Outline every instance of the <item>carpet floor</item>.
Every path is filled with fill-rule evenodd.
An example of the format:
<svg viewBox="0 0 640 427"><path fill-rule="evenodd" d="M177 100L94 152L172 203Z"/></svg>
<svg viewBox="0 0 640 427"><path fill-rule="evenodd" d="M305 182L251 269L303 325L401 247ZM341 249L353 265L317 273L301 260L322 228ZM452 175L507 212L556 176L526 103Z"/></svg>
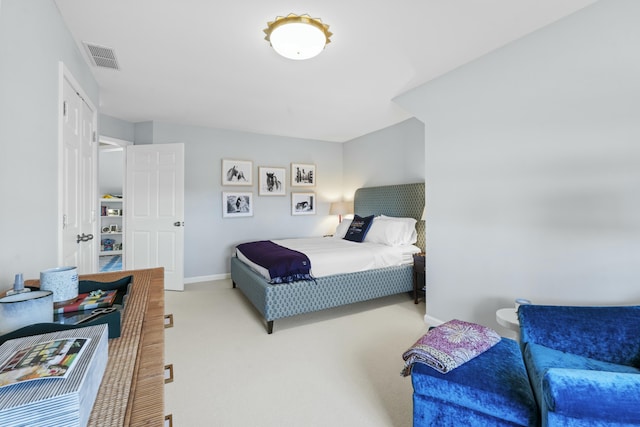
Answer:
<svg viewBox="0 0 640 427"><path fill-rule="evenodd" d="M402 353L427 331L424 302L416 305L407 293L275 321L273 335L267 335L262 318L240 291L232 288L230 280L219 281L186 285L183 292L165 291L165 313L173 313L175 326L165 330L165 363L174 365L174 381L165 386L165 412L173 414L174 426L205 427L258 427L317 426L408 427L412 425L412 394L411 379L399 376L403 366Z"/></svg>

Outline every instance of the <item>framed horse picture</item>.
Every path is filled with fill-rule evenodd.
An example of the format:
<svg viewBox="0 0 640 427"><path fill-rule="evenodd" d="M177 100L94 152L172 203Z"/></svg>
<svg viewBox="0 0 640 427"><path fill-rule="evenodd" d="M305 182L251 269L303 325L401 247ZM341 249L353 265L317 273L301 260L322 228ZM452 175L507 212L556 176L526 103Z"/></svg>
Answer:
<svg viewBox="0 0 640 427"><path fill-rule="evenodd" d="M312 215L316 213L316 200L315 193L291 193L292 199L292 215Z"/></svg>
<svg viewBox="0 0 640 427"><path fill-rule="evenodd" d="M225 186L229 185L242 186L248 186L252 185L252 174L253 162L245 160L223 159L222 162L222 185Z"/></svg>
<svg viewBox="0 0 640 427"><path fill-rule="evenodd" d="M253 216L253 193L249 192L223 192L222 195L223 218L242 217L248 217Z"/></svg>
<svg viewBox="0 0 640 427"><path fill-rule="evenodd" d="M285 168L271 167L258 167L259 177L259 195L264 196L286 196L285 185L285 178L286 170Z"/></svg>
<svg viewBox="0 0 640 427"><path fill-rule="evenodd" d="M311 187L316 185L316 168L315 164L311 164L291 163L291 186Z"/></svg>

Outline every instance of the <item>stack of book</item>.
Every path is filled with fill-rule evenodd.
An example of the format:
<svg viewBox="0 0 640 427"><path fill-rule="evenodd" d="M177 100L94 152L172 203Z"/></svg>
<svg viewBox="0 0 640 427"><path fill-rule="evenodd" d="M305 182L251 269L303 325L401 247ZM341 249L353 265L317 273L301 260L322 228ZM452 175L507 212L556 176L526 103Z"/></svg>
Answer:
<svg viewBox="0 0 640 427"><path fill-rule="evenodd" d="M86 426L107 364L108 354L108 325L100 325L20 338L8 341L0 346L0 426Z"/></svg>

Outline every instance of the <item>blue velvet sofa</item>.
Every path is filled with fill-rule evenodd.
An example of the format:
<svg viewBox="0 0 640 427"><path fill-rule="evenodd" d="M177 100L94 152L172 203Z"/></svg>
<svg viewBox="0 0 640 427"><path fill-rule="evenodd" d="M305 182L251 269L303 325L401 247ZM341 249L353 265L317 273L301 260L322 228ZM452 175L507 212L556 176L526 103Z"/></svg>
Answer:
<svg viewBox="0 0 640 427"><path fill-rule="evenodd" d="M593 307L521 305L518 312L520 324L520 343L503 337L497 345L448 373L442 374L424 364L416 363L412 368L414 427L452 426L548 426L573 427L590 426L605 427L640 426L640 306L610 307Z"/></svg>
<svg viewBox="0 0 640 427"><path fill-rule="evenodd" d="M542 426L639 426L640 420L640 306L610 307L593 307L521 305L518 312L520 324L520 342L525 364L539 409Z"/></svg>

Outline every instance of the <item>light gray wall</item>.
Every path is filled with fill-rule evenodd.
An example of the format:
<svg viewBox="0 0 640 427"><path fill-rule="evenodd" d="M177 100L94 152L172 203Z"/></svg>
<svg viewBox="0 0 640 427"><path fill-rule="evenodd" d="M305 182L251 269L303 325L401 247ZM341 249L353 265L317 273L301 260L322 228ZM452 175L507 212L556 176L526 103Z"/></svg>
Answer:
<svg viewBox="0 0 640 427"><path fill-rule="evenodd" d="M99 154L99 167L98 190L99 198L106 194L117 195L122 195L124 190L124 177L125 173L124 164L124 148L101 148Z"/></svg>
<svg viewBox="0 0 640 427"><path fill-rule="evenodd" d="M99 125L100 135L118 139L126 141L133 142L135 138L135 125L130 122L102 114L99 114Z"/></svg>
<svg viewBox="0 0 640 427"><path fill-rule="evenodd" d="M330 202L340 199L342 187L342 145L337 143L273 136L174 124L162 122L152 122L153 144L181 142L185 144L185 278L203 277L228 273L230 256L235 245L246 241L277 238L319 236L333 232L337 223L337 217L328 215ZM221 186L221 173L222 159L253 160L253 186ZM254 199L254 217L222 218L222 191L252 191ZM286 196L258 196L258 166L281 167L286 168ZM317 182L316 187L290 187L290 166L291 162L316 164ZM291 191L300 192L315 192L318 202L315 215L291 216Z"/></svg>
<svg viewBox="0 0 640 427"><path fill-rule="evenodd" d="M28 277L38 277L40 270L57 266L58 170L58 153L59 61L64 63L82 87L94 105L99 105L98 86L52 0L2 0L0 14L0 170L0 196L4 202L0 216L2 243L0 247L0 288L11 286L15 273L22 272Z"/></svg>
<svg viewBox="0 0 640 427"><path fill-rule="evenodd" d="M345 200L352 200L356 189L363 187L412 183L425 181L425 170L424 155L425 151L424 132L424 124L414 118L346 142L343 147L344 163L344 194Z"/></svg>
<svg viewBox="0 0 640 427"><path fill-rule="evenodd" d="M427 314L443 320L459 318L496 326L495 309L513 305L514 297L527 297L536 303L567 304L639 304L640 300L640 96L640 2L632 0L610 0L596 4L400 97L397 101L425 122L427 185Z"/></svg>

